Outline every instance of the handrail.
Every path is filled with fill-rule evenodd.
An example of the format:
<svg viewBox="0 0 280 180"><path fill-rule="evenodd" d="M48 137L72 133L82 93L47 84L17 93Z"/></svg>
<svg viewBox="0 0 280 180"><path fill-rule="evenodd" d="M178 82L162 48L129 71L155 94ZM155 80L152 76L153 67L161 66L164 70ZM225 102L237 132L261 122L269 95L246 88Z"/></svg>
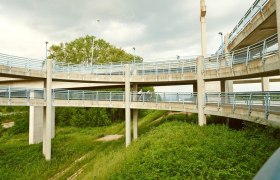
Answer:
<svg viewBox="0 0 280 180"><path fill-rule="evenodd" d="M256 0L253 4L241 19L232 31L229 36L229 39L228 44L232 43L235 37L246 27L248 23L250 23L252 19L256 16L257 13L261 12L263 8L267 3L270 0Z"/></svg>
<svg viewBox="0 0 280 180"><path fill-rule="evenodd" d="M220 106L225 105L230 105L232 108L233 113L235 111L237 106L246 107L248 110L248 114L250 115L252 111L252 110L256 109L257 110L263 110L265 113L265 118L267 119L270 113L273 112L280 112L280 92L278 91L272 92L250 92L228 93L206 93L205 96L205 104L208 105L213 104L220 108Z"/></svg>
<svg viewBox="0 0 280 180"><path fill-rule="evenodd" d="M216 54L211 56L204 59L203 70L204 71L208 69L218 69L226 67L231 67L237 64L244 64L248 65L249 62L255 59L261 58L264 65L266 58L277 53L279 51L277 33L264 40L254 44L231 52L227 54ZM183 74L189 72L193 73L197 73L197 57L192 56L188 57L178 57L176 60L172 59L165 61L148 62L134 63L130 64L130 73L132 77L137 75L144 76L148 75L173 74ZM103 75L111 77L112 76L124 76L124 64L97 64L93 65L77 64L69 64L53 61L53 74L62 73L67 73L70 77L70 73L89 74L97 76ZM9 72L12 73L13 69L11 68L14 67L24 68L29 71L30 70L40 70L44 72L46 71L46 61L26 58L3 54L0 53L0 65L8 66L10 68Z"/></svg>
<svg viewBox="0 0 280 180"><path fill-rule="evenodd" d="M264 40L249 46L231 52L226 54L216 55L204 59L204 71L208 69L214 69L218 70L218 69L226 67L231 67L231 69L233 65L240 64L244 64L248 65L249 62L256 59L261 59L264 65L267 57L277 53L279 51L278 42L278 36L279 35L275 34L265 39Z"/></svg>
<svg viewBox="0 0 280 180"><path fill-rule="evenodd" d="M46 67L45 60L34 59L22 57L0 53L0 64L5 65L11 67L15 67L29 69L42 70L46 70Z"/></svg>

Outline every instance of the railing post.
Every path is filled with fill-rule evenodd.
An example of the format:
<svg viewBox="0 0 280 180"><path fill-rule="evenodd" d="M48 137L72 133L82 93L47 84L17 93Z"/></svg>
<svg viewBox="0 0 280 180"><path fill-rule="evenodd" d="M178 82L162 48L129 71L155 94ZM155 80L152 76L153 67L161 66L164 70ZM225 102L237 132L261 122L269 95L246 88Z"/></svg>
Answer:
<svg viewBox="0 0 280 180"><path fill-rule="evenodd" d="M236 106L236 93L234 93L233 98L233 106L232 109L233 107L233 112L235 112Z"/></svg>
<svg viewBox="0 0 280 180"><path fill-rule="evenodd" d="M221 103L221 93L219 93L218 96L218 109L220 109Z"/></svg>
<svg viewBox="0 0 280 180"><path fill-rule="evenodd" d="M249 97L248 104L248 113L250 117L252 110L252 94L251 92Z"/></svg>
<svg viewBox="0 0 280 180"><path fill-rule="evenodd" d="M182 61L181 66L181 73L183 76L184 70L184 61Z"/></svg>
<svg viewBox="0 0 280 180"><path fill-rule="evenodd" d="M67 98L69 104L70 94L70 90L67 90Z"/></svg>
<svg viewBox="0 0 280 180"><path fill-rule="evenodd" d="M11 89L9 85L8 87L8 96L9 102L11 99Z"/></svg>
<svg viewBox="0 0 280 180"><path fill-rule="evenodd" d="M234 59L234 51L232 52L231 63L231 69L233 69Z"/></svg>
<svg viewBox="0 0 280 180"><path fill-rule="evenodd" d="M265 97L265 118L268 119L270 111L270 95L267 93Z"/></svg>
<svg viewBox="0 0 280 180"><path fill-rule="evenodd" d="M265 57L267 48L266 47L266 40L268 39L265 39L263 43L263 48L261 56L262 60L262 63L265 64Z"/></svg>
<svg viewBox="0 0 280 180"><path fill-rule="evenodd" d="M247 67L248 63L250 56L250 46L248 46L247 49L246 63L246 65Z"/></svg>

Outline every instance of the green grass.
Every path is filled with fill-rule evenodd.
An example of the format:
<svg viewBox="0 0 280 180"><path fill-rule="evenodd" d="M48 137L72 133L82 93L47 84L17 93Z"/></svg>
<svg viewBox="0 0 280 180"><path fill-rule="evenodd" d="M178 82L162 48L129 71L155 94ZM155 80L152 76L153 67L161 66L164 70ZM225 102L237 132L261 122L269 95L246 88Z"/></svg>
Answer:
<svg viewBox="0 0 280 180"><path fill-rule="evenodd" d="M124 123L117 123L110 126L94 128L83 128L65 127L56 129L56 136L52 141L52 159L50 162L46 162L42 154L42 144L30 145L28 143L28 133L23 133L16 135L7 132L0 136L0 179L47 179L64 170L70 166L71 168L59 177L63 179L70 176L86 163L93 160L100 154L113 151L119 148L125 147L124 138L114 142L103 143L94 141L98 138L108 134L124 134ZM165 112L159 111L155 111L150 113L148 117L143 118L143 122L147 122L144 124L148 124L163 114ZM86 154L86 158L72 166L74 161L84 156ZM141 128L147 131L148 127L145 126Z"/></svg>
<svg viewBox="0 0 280 180"><path fill-rule="evenodd" d="M279 133L275 135L275 131L266 131L259 127L251 127L247 130L235 131L222 126L213 125L201 127L192 124L196 116L176 115L169 115L164 111L155 111L150 113L139 121L139 130L140 138L132 144L129 148L125 148L124 138L117 141L109 142L100 142L94 141L99 137L109 134L124 134L124 123L113 124L112 126L96 128L73 128L69 127L61 128L57 128L55 137L52 142L52 161L46 162L42 154L42 144L32 145L28 145L28 134L26 133L16 135L4 134L0 139L0 179L47 179L57 175L57 179L66 179L83 168L83 170L78 179L182 179L190 178L209 179L251 179L258 170L268 158L280 145ZM175 120L184 121L179 122Z"/></svg>
<svg viewBox="0 0 280 180"><path fill-rule="evenodd" d="M255 134L248 130L238 131L229 130L227 127L214 125L201 127L181 122L172 121L164 124L144 135L127 149L121 148L116 151L107 153L95 159L95 161L90 163L86 170L80 177L80 179L175 179L252 179L258 170L270 156L280 145L280 140L273 137L261 131Z"/></svg>

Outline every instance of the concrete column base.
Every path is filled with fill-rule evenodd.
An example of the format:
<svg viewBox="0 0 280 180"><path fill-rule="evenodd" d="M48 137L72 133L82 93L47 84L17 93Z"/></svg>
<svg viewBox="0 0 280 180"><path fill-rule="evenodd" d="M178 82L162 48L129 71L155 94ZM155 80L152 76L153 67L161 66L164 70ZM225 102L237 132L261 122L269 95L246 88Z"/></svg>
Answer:
<svg viewBox="0 0 280 180"><path fill-rule="evenodd" d="M30 106L29 111L29 144L34 144L41 143L43 140L43 129L44 111L44 107L38 107ZM52 118L51 137L54 138L55 136L55 107L53 107L52 110Z"/></svg>
<svg viewBox="0 0 280 180"><path fill-rule="evenodd" d="M39 143L43 141L43 121L44 111L44 107L38 107L30 106L29 109L29 144L35 144Z"/></svg>
<svg viewBox="0 0 280 180"><path fill-rule="evenodd" d="M133 138L135 141L138 137L138 111L139 110L135 109L133 111Z"/></svg>

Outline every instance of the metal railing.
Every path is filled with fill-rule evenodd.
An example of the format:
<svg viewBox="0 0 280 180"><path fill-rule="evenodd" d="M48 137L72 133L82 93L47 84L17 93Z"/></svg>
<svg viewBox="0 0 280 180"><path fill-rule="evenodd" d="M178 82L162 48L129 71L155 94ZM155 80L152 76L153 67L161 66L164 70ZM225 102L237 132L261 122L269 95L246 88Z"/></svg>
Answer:
<svg viewBox="0 0 280 180"><path fill-rule="evenodd" d="M205 104L207 105L212 104L217 105L218 109L219 108L223 105L229 105L232 107L232 111L235 112L236 108L240 106L240 107L244 107L248 109L248 115L250 115L253 109L254 110L263 110L265 114L265 118L269 118L268 117L271 112L275 112L280 113L280 92L248 92L244 93L206 93L205 96Z"/></svg>
<svg viewBox="0 0 280 180"><path fill-rule="evenodd" d="M217 70L221 68L228 67L233 67L233 65L240 64L244 64L248 65L249 62L254 60L257 59L261 59L264 65L267 57L268 57L275 54L279 51L278 44L278 35L276 34L262 41L247 47L233 51L233 52L227 54L215 55L204 59L204 63L203 68L204 71L208 69L215 69Z"/></svg>
<svg viewBox="0 0 280 180"><path fill-rule="evenodd" d="M52 94L52 98L56 100L82 100L101 101L125 101L125 93L123 92L114 92L98 91L80 90L53 90Z"/></svg>
<svg viewBox="0 0 280 180"><path fill-rule="evenodd" d="M15 98L32 99L45 99L45 90L43 89L36 89L20 88L2 87L0 87L0 98L6 98L10 99Z"/></svg>
<svg viewBox="0 0 280 180"><path fill-rule="evenodd" d="M131 71L131 75L143 75L141 76L150 75L169 74L175 74L173 73L182 74L186 72L197 72L197 66L196 62L197 60L197 56L192 56L190 57L181 57L177 59L167 59L166 61L146 62L131 64L132 66Z"/></svg>
<svg viewBox="0 0 280 180"><path fill-rule="evenodd" d="M11 68L13 67L24 68L30 70L28 69L40 70L45 71L46 69L46 61L44 60L33 59L29 58L21 57L10 55L0 53L0 65L2 65L7 66Z"/></svg>
<svg viewBox="0 0 280 180"><path fill-rule="evenodd" d="M118 64L112 64L114 63L108 64L98 64L94 65L82 64L74 64L58 62L54 62L53 69L53 73L57 73L61 72L68 73L76 73L85 74L104 75L124 75L124 66L122 63Z"/></svg>
<svg viewBox="0 0 280 180"><path fill-rule="evenodd" d="M259 12L262 12L263 7L266 5L269 0L256 0L250 8L241 19L230 34L229 37L229 43L228 41L229 45L237 36L251 21Z"/></svg>
<svg viewBox="0 0 280 180"><path fill-rule="evenodd" d="M131 102L144 102L142 103L149 102L158 103L163 102L172 103L191 104L197 104L197 93L172 93L154 92L143 92L139 93L131 93Z"/></svg>

